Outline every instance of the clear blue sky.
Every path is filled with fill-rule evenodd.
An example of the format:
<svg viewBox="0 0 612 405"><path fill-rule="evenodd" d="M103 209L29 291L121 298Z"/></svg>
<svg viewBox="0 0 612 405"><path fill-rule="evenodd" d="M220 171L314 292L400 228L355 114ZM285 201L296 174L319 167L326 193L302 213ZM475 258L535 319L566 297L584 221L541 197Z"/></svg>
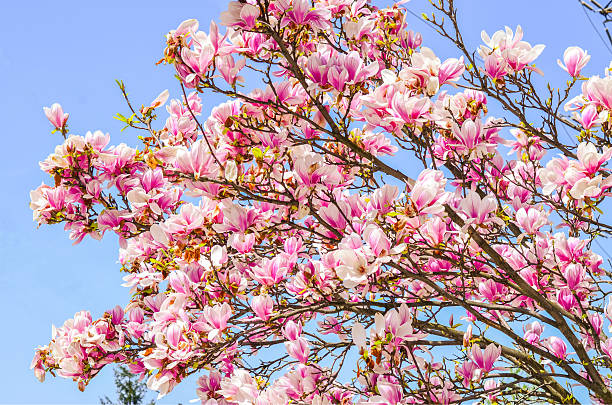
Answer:
<svg viewBox="0 0 612 405"><path fill-rule="evenodd" d="M4 317L0 335L0 403L58 403L74 404L97 403L100 396L114 393L111 369L105 370L81 394L72 381L49 376L44 384L39 383L29 369L34 348L50 339L52 323L60 325L78 310L89 309L95 317L116 304L125 304L129 297L118 270L116 239L110 238L100 242L88 240L74 248L61 227L45 227L37 230L29 206L29 191L48 179L38 168L38 162L46 157L59 141L58 135L50 135L50 126L41 109L59 101L69 113L71 132L80 134L97 129L109 132L113 143L133 143L128 132L119 133L120 124L111 117L117 112L126 112L114 79L123 79L136 105L147 103L166 87L176 96L177 88L171 68L153 65L162 55L165 33L187 18L198 18L204 28L226 8L227 1L212 0L172 2L132 0L94 2L78 1L40 1L5 2L0 18L0 69L3 154L0 164L0 178L4 187L0 204L0 306ZM594 55L585 73L601 75L611 58L585 17L577 1L571 0L458 0L465 38L472 48L480 44L480 30L485 29L489 34L505 26L523 25L526 41L548 45L537 64L552 82L560 86L568 78L555 63L568 45L579 45ZM425 45L431 47L442 57L458 56L447 46L443 45L429 27L410 15L412 28L423 33ZM186 403L195 396L193 381L186 381L160 403ZM426 0L414 0L406 5L418 14L425 9ZM209 108L222 100L206 95L203 102Z"/></svg>

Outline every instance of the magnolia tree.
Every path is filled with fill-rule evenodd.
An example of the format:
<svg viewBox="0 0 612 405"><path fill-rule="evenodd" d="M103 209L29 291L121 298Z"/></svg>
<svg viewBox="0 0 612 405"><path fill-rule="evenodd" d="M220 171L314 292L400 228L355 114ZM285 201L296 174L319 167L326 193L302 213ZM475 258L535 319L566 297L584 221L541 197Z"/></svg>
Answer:
<svg viewBox="0 0 612 405"><path fill-rule="evenodd" d="M191 374L199 376L195 390L202 404L380 404L488 402L522 403L573 403L590 396L593 401L612 404L612 353L610 287L612 274L590 244L612 233L600 207L611 193L612 179L606 166L612 155L612 76L583 78L581 71L590 58L581 48L569 47L559 63L569 76L561 88L543 86L534 63L545 46L525 43L521 27L481 35L484 43L475 52L464 45L453 0L435 0L429 22L454 45L457 57L441 61L408 26L400 3L381 10L365 0L246 0L231 2L220 19L225 31L213 22L204 32L190 19L168 34L162 62L175 67L181 90L169 103L166 90L148 106L134 107L120 82L131 113L117 118L141 132L141 146L110 145L110 136L99 131L81 136L68 134L67 115L57 103L44 112L64 141L40 166L54 181L31 192L33 215L38 224L63 223L76 244L88 236L99 239L108 231L119 235L119 261L132 297L126 307L117 306L97 320L83 310L54 330L50 344L37 348L32 366L41 382L47 372L75 380L81 390L108 363L124 364L163 396ZM225 94L228 100L203 119L201 93ZM486 115L491 104L504 113L499 119Z"/></svg>

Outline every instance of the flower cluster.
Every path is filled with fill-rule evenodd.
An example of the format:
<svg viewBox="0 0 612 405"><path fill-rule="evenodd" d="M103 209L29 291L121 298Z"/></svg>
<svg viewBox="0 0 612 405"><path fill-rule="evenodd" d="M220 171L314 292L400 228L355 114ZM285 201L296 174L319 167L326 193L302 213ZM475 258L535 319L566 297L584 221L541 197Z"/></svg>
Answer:
<svg viewBox="0 0 612 405"><path fill-rule="evenodd" d="M57 103L44 112L65 141L39 166L54 179L31 192L31 207L38 224L62 223L77 243L88 235L99 240L108 231L119 235L119 261L131 298L125 307L115 307L96 320L84 310L53 332L51 343L37 349L32 367L41 381L48 372L76 380L81 390L108 363L124 363L163 396L188 376L200 372L196 393L202 404L445 404L519 397L535 402L573 402L576 398L567 381L589 392L595 401L612 403L612 388L606 376L612 366L612 343L603 324L612 325L612 305L605 306L610 274L591 242L612 232L601 209L612 187L607 165L612 156L612 76L585 79L581 94L568 98L590 57L578 47L569 47L559 65L572 77L559 99L542 101L530 78L544 46L525 43L521 28L482 35L481 64L438 18L430 21L459 46L457 57L441 60L406 23L406 10L397 4L382 10L364 0L232 0L220 19L225 31L213 22L205 33L196 20L187 20L167 35L163 61L175 67L182 95L172 100L168 91L121 121L142 132L139 148L111 144L110 136L99 131L82 137L68 133L67 116ZM203 120L202 94L210 90L228 97ZM453 2L440 1L433 6L458 28ZM558 136L560 126L573 131L577 141L565 145ZM498 119L487 114L490 103L500 104L508 116ZM247 92L239 83L248 77L253 84ZM160 126L156 120L165 105L166 117ZM421 164L414 179L407 174Z"/></svg>

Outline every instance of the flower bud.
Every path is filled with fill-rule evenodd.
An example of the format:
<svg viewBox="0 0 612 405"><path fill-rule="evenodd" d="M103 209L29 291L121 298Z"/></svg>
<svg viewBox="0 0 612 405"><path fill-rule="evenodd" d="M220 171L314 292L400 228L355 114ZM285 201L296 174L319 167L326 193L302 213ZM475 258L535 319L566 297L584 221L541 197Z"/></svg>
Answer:
<svg viewBox="0 0 612 405"><path fill-rule="evenodd" d="M590 60L591 56L587 54L587 52L580 48L575 46L567 48L564 53L563 58L563 64L559 59L558 62L559 66L567 72L574 78L580 75L580 72Z"/></svg>

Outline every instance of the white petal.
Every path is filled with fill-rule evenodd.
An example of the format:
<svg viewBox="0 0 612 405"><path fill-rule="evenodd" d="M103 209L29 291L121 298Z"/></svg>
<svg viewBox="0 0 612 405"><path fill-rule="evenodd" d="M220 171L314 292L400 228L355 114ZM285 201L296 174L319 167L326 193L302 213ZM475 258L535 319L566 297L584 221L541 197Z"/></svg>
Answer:
<svg viewBox="0 0 612 405"><path fill-rule="evenodd" d="M355 322L352 327L352 337L353 341L357 346L361 348L365 348L366 344L366 332L365 328L361 323L357 322Z"/></svg>
<svg viewBox="0 0 612 405"><path fill-rule="evenodd" d="M155 241L163 245L167 245L169 241L169 239L166 233L159 224L153 224L150 229L151 236L152 236Z"/></svg>

